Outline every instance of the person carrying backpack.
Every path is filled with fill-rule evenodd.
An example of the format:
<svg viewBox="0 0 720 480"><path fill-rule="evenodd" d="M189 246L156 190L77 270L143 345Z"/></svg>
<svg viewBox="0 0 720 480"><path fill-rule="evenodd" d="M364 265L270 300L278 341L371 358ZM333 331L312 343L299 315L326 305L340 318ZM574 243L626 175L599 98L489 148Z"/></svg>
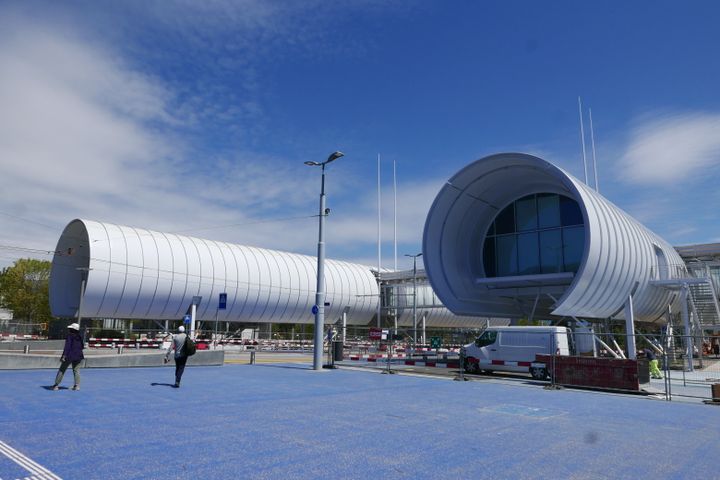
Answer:
<svg viewBox="0 0 720 480"><path fill-rule="evenodd" d="M182 377L188 357L186 354L185 344L188 339L184 326L180 326L178 330L178 334L174 335L164 359L164 363L168 363L171 352L174 350L175 370L175 382L174 387L179 388Z"/></svg>

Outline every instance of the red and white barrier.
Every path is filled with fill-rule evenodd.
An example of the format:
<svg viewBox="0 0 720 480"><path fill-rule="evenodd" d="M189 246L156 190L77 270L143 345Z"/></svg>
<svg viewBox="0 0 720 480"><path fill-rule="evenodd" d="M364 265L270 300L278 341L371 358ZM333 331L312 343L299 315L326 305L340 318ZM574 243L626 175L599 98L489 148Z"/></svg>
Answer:
<svg viewBox="0 0 720 480"><path fill-rule="evenodd" d="M138 340L111 338L90 338L87 345L91 348L115 348L119 346L126 348L153 349L161 349L163 345L163 340L150 340L146 339ZM199 349L207 349L210 343L208 340L197 340L196 343Z"/></svg>

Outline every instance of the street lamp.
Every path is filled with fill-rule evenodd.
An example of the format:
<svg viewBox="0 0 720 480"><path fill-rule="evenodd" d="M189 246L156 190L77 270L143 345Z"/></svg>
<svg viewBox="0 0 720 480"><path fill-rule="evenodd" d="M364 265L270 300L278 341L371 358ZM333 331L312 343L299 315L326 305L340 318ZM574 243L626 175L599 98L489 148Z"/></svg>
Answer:
<svg viewBox="0 0 720 480"><path fill-rule="evenodd" d="M324 273L325 250L324 237L324 221L329 211L325 206L325 166L330 163L344 156L343 152L336 151L330 155L326 161L322 162L307 161L303 164L310 166L320 166L322 171L319 216L318 258L316 298L314 311L315 315L314 350L313 370L320 370L322 367L322 362L325 298Z"/></svg>
<svg viewBox="0 0 720 480"><path fill-rule="evenodd" d="M417 263L417 258L423 255L419 253L414 255L406 254L404 256L413 258L413 342L416 347L417 341Z"/></svg>

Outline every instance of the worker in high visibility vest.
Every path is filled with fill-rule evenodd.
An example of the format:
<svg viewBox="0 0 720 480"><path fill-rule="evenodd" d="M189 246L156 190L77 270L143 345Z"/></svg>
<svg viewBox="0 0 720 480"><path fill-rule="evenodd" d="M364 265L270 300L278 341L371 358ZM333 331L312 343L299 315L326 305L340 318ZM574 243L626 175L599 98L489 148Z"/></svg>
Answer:
<svg viewBox="0 0 720 480"><path fill-rule="evenodd" d="M645 348L644 352L649 362L649 371L652 378L658 379L662 379L663 375L658 366L658 361L654 351L650 348Z"/></svg>

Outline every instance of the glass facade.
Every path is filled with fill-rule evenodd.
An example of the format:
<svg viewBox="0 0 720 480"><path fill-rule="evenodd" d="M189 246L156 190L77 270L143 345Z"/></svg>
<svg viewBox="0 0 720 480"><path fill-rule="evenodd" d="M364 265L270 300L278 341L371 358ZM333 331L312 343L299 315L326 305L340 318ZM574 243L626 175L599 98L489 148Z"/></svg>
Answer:
<svg viewBox="0 0 720 480"><path fill-rule="evenodd" d="M582 212L576 201L568 197L556 194L541 193L525 196L510 204L497 215L486 236L483 246L483 263L486 277L494 277L566 272L577 272L581 262L585 241L585 232Z"/></svg>

